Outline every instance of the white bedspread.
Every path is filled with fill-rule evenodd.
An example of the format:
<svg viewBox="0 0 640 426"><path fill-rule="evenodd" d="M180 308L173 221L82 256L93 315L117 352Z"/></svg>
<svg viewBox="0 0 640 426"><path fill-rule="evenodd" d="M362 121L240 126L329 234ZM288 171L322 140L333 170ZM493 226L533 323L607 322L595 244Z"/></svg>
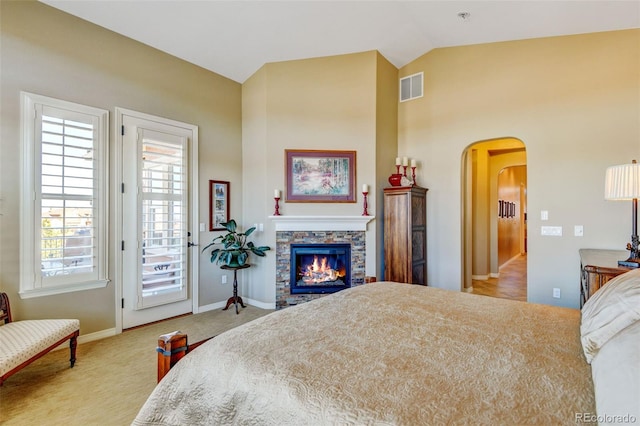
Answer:
<svg viewBox="0 0 640 426"><path fill-rule="evenodd" d="M222 334L196 349L177 364L156 388L135 419L134 425L334 425L529 424L573 424L576 413L596 412L589 364L585 362L579 336L580 314L578 310L523 303L406 284L380 282L356 287L301 305L276 312Z"/></svg>

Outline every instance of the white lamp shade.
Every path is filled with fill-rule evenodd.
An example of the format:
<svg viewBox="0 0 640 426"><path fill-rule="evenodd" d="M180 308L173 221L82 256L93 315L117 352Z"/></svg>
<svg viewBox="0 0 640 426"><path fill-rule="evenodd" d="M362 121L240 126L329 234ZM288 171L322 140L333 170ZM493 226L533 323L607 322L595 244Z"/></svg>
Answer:
<svg viewBox="0 0 640 426"><path fill-rule="evenodd" d="M605 200L630 200L640 198L640 165L634 161L633 163L608 167L606 171L605 184Z"/></svg>

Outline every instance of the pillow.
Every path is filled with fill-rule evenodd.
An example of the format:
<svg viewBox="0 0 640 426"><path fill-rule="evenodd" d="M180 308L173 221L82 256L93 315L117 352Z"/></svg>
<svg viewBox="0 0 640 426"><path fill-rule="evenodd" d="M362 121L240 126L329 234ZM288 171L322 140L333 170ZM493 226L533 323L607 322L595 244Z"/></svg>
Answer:
<svg viewBox="0 0 640 426"><path fill-rule="evenodd" d="M611 424L635 423L640 416L640 322L637 322L614 336L598 353L591 364L594 387L598 425Z"/></svg>
<svg viewBox="0 0 640 426"><path fill-rule="evenodd" d="M635 269L613 278L591 296L583 306L580 331L583 350L588 363L592 361L600 349L604 345L615 335L630 325L640 320L640 269Z"/></svg>

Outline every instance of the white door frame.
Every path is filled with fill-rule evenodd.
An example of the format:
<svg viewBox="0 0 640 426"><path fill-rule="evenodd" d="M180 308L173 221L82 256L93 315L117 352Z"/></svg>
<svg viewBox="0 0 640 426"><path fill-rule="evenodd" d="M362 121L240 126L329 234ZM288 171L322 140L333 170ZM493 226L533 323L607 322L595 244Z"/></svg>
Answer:
<svg viewBox="0 0 640 426"><path fill-rule="evenodd" d="M122 166L123 138L122 129L124 115L152 121L158 121L175 126L189 129L193 136L189 152L190 184L189 197L191 242L196 245L191 250L198 250L199 202L198 145L198 126L118 107L115 107L114 133L115 137L115 145L112 151L114 164L113 171L114 205L113 212L115 216L114 224L113 255L114 262L115 304L116 334L122 333L123 327L122 313L123 281L123 268L121 244L123 237L122 215L123 203L121 190L123 179ZM189 291L192 302L192 313L198 313L198 301L199 253L195 252L190 257L189 265L190 273L190 286Z"/></svg>

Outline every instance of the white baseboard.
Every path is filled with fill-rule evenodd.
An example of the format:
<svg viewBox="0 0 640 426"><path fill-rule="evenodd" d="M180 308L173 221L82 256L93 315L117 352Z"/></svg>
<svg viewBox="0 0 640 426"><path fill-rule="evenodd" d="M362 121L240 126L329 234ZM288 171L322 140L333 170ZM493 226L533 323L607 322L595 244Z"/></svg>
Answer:
<svg viewBox="0 0 640 426"><path fill-rule="evenodd" d="M110 337L117 335L116 328L108 329L92 333L85 335L80 335L77 342L81 344Z"/></svg>
<svg viewBox="0 0 640 426"><path fill-rule="evenodd" d="M226 306L226 302L219 302L211 304L205 305L198 307L198 311L193 313L201 313L210 311L224 308Z"/></svg>
<svg viewBox="0 0 640 426"><path fill-rule="evenodd" d="M485 281L489 279L490 278L499 278L499 273L490 273L487 275L472 275L472 279L474 280Z"/></svg>
<svg viewBox="0 0 640 426"><path fill-rule="evenodd" d="M275 310L275 302L265 302L259 301L252 299L247 298L243 298L243 302L246 304L257 307L262 309L271 310ZM200 306L197 313L201 313L213 310L221 309L226 306L226 302L219 302L207 305Z"/></svg>
<svg viewBox="0 0 640 426"><path fill-rule="evenodd" d="M251 299L246 299L248 304L249 304L256 307L267 310L275 310L276 306L275 307L275 302L263 302Z"/></svg>
<svg viewBox="0 0 640 426"><path fill-rule="evenodd" d="M474 280L478 280L483 281L489 279L489 275L472 275L472 279Z"/></svg>
<svg viewBox="0 0 640 426"><path fill-rule="evenodd" d="M85 335L79 335L77 342L78 344L82 344L114 336L116 335L116 329L114 328L103 330ZM52 350L68 349L69 347L68 342L64 342Z"/></svg>

